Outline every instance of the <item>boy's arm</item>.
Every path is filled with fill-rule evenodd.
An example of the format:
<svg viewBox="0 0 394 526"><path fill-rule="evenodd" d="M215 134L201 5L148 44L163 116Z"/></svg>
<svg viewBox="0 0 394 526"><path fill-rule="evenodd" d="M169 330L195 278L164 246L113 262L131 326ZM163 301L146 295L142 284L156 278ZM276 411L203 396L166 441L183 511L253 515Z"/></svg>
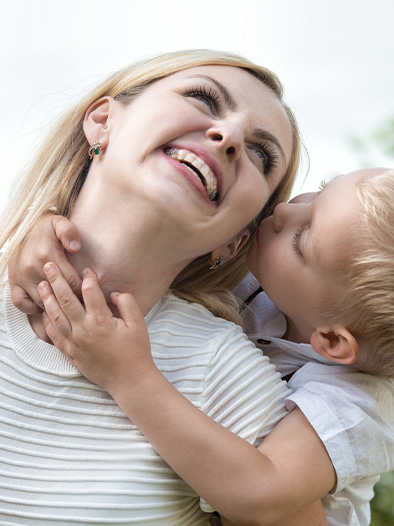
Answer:
<svg viewBox="0 0 394 526"><path fill-rule="evenodd" d="M335 484L334 470L323 444L300 411L296 410L284 419L261 444L258 450L202 413L173 387L156 368L150 354L149 340L143 317L131 296L127 294L111 296L123 319L113 317L98 286L94 272L85 273L82 289L86 310L72 293L56 265L50 265L46 268L48 279L56 295L57 300L48 284L41 284L41 296L48 314L44 319L48 335L73 364L86 376L111 394L125 413L129 416L169 465L200 495L222 514L237 524L275 525L279 521L291 516L327 493Z"/></svg>
<svg viewBox="0 0 394 526"><path fill-rule="evenodd" d="M322 502L319 500L305 508L291 517L285 520L278 522L273 526L328 526L327 519L323 507ZM222 526L226 526L225 522Z"/></svg>
<svg viewBox="0 0 394 526"><path fill-rule="evenodd" d="M320 500L308 506L299 512L294 514L294 515L274 524L273 526L328 526L327 519L321 502ZM221 522L222 526L239 526L234 523L223 517L221 517Z"/></svg>

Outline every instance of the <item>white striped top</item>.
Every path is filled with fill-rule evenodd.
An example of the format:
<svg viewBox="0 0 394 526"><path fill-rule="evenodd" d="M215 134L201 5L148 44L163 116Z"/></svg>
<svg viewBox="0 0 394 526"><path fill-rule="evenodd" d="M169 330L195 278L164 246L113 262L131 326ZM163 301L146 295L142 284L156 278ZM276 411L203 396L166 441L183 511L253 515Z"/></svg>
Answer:
<svg viewBox="0 0 394 526"><path fill-rule="evenodd" d="M38 339L32 330L26 316L13 307L8 287L0 291L0 524L4 526L115 525L208 525L210 508L172 471L108 394L81 376L56 348ZM152 353L158 367L173 385L199 408L223 425L253 443L257 443L285 414L284 399L289 392L268 359L249 342L238 326L215 317L200 305L190 304L167 293L146 317L152 345Z"/></svg>

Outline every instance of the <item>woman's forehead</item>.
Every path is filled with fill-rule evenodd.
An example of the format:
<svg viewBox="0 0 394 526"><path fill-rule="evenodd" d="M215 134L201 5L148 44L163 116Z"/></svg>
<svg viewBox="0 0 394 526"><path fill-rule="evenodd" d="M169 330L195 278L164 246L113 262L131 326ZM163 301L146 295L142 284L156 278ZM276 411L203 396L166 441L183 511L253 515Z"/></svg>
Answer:
<svg viewBox="0 0 394 526"><path fill-rule="evenodd" d="M206 82L211 83L213 87L220 88L227 102L233 102L234 109L247 110L258 120L262 120L266 123L272 120L280 120L289 128L291 127L288 116L278 95L261 80L245 69L237 66L219 65L203 65L185 69L172 74L160 80L157 84L162 83L161 85L175 85L179 82L189 82L199 84Z"/></svg>
<svg viewBox="0 0 394 526"><path fill-rule="evenodd" d="M188 78L200 75L220 79L226 80L231 83L241 83L252 86L259 87L263 86L269 90L273 95L277 96L272 90L265 85L263 81L259 79L244 68L227 65L203 65L199 66L194 66L174 73L162 80L169 79Z"/></svg>

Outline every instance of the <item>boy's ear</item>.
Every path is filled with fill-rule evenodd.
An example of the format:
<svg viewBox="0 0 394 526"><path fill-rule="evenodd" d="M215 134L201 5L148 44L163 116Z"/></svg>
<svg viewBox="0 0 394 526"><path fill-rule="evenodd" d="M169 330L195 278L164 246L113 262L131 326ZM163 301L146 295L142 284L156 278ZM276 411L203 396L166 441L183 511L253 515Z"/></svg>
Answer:
<svg viewBox="0 0 394 526"><path fill-rule="evenodd" d="M358 342L350 332L342 326L334 329L330 328L326 330L316 329L312 335L310 341L311 345L315 351L322 356L330 360L340 364L350 364L356 361L358 356L359 348Z"/></svg>
<svg viewBox="0 0 394 526"><path fill-rule="evenodd" d="M219 257L224 262L228 261L238 253L247 242L250 238L250 234L247 230L238 235L230 242L214 249L211 253L211 261L216 261Z"/></svg>
<svg viewBox="0 0 394 526"><path fill-rule="evenodd" d="M104 149L108 144L109 128L108 123L111 107L114 101L113 97L102 97L96 101L89 107L84 116L83 127L86 138L90 144L99 141Z"/></svg>

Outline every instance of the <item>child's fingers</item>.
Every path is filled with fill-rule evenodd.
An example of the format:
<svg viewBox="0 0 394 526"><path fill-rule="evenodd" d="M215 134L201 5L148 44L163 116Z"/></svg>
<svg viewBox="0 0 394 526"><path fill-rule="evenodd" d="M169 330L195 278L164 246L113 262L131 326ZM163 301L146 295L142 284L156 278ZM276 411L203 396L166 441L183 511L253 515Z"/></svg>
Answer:
<svg viewBox="0 0 394 526"><path fill-rule="evenodd" d="M128 293L111 293L111 300L118 309L120 315L127 327L133 325L137 323L145 322L143 315L136 301L132 295Z"/></svg>
<svg viewBox="0 0 394 526"><path fill-rule="evenodd" d="M77 253L80 249L80 240L78 228L68 219L62 216L53 216L52 221L53 228L55 232L57 238L61 243L65 250L71 253Z"/></svg>
<svg viewBox="0 0 394 526"><path fill-rule="evenodd" d="M29 315L35 314L41 312L42 309L34 302L25 290L17 285L10 284L11 299L16 308L17 308L26 314Z"/></svg>
<svg viewBox="0 0 394 526"><path fill-rule="evenodd" d="M108 306L104 295L99 285L97 276L92 269L86 268L82 273L83 278L82 287L82 294L87 314L92 314L98 317L106 317L110 316L112 319L112 313Z"/></svg>
<svg viewBox="0 0 394 526"><path fill-rule="evenodd" d="M74 294L79 298L81 298L81 289L82 281L74 267L71 265L65 255L63 253L59 254L58 261L58 265L64 278L67 282Z"/></svg>
<svg viewBox="0 0 394 526"><path fill-rule="evenodd" d="M47 321L45 327L47 331L47 326L50 322L55 330L66 336L70 334L72 330L71 325L67 317L62 310L50 286L47 282L43 281L38 286L38 290L43 302L46 314L48 315L42 318ZM47 334L53 341L53 331L51 335Z"/></svg>
<svg viewBox="0 0 394 526"><path fill-rule="evenodd" d="M82 281L74 267L70 264L67 258L63 252L59 252L53 260L57 259L56 260L56 264L60 270L62 275L68 284L74 294L79 298L81 298L81 287Z"/></svg>
<svg viewBox="0 0 394 526"><path fill-rule="evenodd" d="M50 318L45 311L42 316L44 327L48 336L53 343L57 348L63 352L65 348L65 341L60 332L56 330Z"/></svg>
<svg viewBox="0 0 394 526"><path fill-rule="evenodd" d="M44 271L59 305L62 310L67 317L71 324L79 323L85 319L85 310L80 301L75 295L57 265L51 262L45 264Z"/></svg>
<svg viewBox="0 0 394 526"><path fill-rule="evenodd" d="M75 253L79 251L81 247L80 243L79 232L76 226L68 219L62 216L52 216L52 224L56 237L64 249L71 253ZM64 277L75 294L81 299L81 287L82 281L74 267L71 265L62 251L56 254L56 261Z"/></svg>

